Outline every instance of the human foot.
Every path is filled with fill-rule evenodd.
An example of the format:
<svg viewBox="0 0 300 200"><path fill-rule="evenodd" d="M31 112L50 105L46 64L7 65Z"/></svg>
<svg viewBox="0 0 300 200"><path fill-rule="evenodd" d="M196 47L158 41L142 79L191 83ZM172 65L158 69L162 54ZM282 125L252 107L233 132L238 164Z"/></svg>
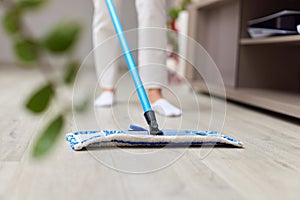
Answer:
<svg viewBox="0 0 300 200"><path fill-rule="evenodd" d="M153 110L159 114L168 117L176 117L181 116L182 112L182 111L175 106L170 103L165 99L163 98L162 91L160 88L152 88L154 89L149 89L148 92L149 99L151 103L152 107Z"/></svg>
<svg viewBox="0 0 300 200"><path fill-rule="evenodd" d="M99 107L105 107L112 106L115 102L115 95L113 91L109 90L107 91L102 92L102 94L98 97L97 98L94 102L94 106Z"/></svg>
<svg viewBox="0 0 300 200"><path fill-rule="evenodd" d="M161 98L152 103L152 109L159 114L168 117L176 117L181 116L182 112L182 111L167 101L166 99L162 98Z"/></svg>

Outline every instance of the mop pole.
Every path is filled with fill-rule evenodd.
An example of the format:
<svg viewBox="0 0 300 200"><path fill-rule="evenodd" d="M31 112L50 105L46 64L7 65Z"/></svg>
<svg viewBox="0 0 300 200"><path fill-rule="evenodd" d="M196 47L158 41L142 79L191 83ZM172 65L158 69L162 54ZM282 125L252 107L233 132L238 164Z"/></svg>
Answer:
<svg viewBox="0 0 300 200"><path fill-rule="evenodd" d="M113 0L106 0L106 4L109 12L116 32L127 64L129 70L135 86L137 92L144 111L144 115L149 126L151 135L163 135L162 131L159 130L154 111L152 109L148 98L140 77L132 54L125 36L118 16L114 5L112 1Z"/></svg>

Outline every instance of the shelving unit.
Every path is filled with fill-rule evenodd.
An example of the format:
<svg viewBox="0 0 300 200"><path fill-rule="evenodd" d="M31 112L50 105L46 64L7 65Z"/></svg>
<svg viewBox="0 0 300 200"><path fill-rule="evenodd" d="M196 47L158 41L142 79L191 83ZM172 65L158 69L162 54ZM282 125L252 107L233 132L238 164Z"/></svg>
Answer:
<svg viewBox="0 0 300 200"><path fill-rule="evenodd" d="M277 1L269 0L204 0L190 7L189 35L197 41L205 48L216 64L222 76L225 86L227 98L236 101L295 117L300 119L300 35L281 36L259 39L254 39L250 38L247 32L247 22L249 20L261 17L286 9L295 10L300 10L300 1L294 0L281 0ZM197 70L203 71L208 70L210 66L192 66L187 63L187 77L197 91L202 92L208 92L207 86L200 75L198 75L193 67L197 67ZM219 87L212 87L213 83L210 83L210 92L214 95L221 95ZM192 54L193 49L188 48L188 53ZM194 59L201 59L195 55Z"/></svg>

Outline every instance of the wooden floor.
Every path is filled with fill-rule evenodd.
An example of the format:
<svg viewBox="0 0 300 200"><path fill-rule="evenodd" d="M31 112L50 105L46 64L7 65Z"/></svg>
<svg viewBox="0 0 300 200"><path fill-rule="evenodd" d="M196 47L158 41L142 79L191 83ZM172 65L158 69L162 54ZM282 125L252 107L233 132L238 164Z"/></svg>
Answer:
<svg viewBox="0 0 300 200"><path fill-rule="evenodd" d="M77 152L72 151L64 140L64 134L49 156L42 160L33 160L30 156L31 147L44 117L32 117L22 109L24 99L39 80L37 72L11 69L0 69L0 109L0 126L1 130L0 149L0 199L20 199L24 200L47 199L156 199L241 199L299 199L300 191L300 126L296 120L288 120L275 115L265 113L227 102L226 116L222 133L243 141L245 149L229 148L175 148L165 149L157 158L158 162L142 159L140 155L145 154L142 158L157 153L162 149L142 149L138 148L124 149L115 148L111 149L99 149ZM172 87L178 95L184 113L182 118L168 119L159 117L160 124L165 128L194 128L198 126L202 129L206 129L211 121L211 100L209 96L201 95L194 96L186 86ZM95 113L101 127L111 128L124 126L131 122L144 125L144 120L141 114L141 109L135 95L131 98L129 106L126 101L127 97L120 92L119 97L119 104L113 109L97 109ZM93 128L89 123L93 114L89 113L78 122L80 127ZM216 119L222 119L222 111L217 111L215 115ZM74 122L70 120L68 129L74 129ZM127 114L129 109L131 121ZM134 155L140 158L135 160Z"/></svg>

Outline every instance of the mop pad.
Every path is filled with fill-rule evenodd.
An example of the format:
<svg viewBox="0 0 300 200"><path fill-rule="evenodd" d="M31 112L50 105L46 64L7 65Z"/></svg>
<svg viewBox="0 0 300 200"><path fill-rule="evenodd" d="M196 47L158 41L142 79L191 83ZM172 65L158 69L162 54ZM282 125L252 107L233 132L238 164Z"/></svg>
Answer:
<svg viewBox="0 0 300 200"><path fill-rule="evenodd" d="M69 133L66 135L66 139L70 144L71 148L74 150L80 150L87 147L99 147L118 146L122 147L126 146L131 147L157 147L169 145L172 146L199 146L206 145L215 146L213 145L219 146L228 145L236 147L243 147L242 142L220 134L214 131L183 130L162 130L164 135L158 136L154 136L149 134L148 130L135 126L131 126L132 130L127 130L123 131L119 130L109 130L89 131L85 131Z"/></svg>

